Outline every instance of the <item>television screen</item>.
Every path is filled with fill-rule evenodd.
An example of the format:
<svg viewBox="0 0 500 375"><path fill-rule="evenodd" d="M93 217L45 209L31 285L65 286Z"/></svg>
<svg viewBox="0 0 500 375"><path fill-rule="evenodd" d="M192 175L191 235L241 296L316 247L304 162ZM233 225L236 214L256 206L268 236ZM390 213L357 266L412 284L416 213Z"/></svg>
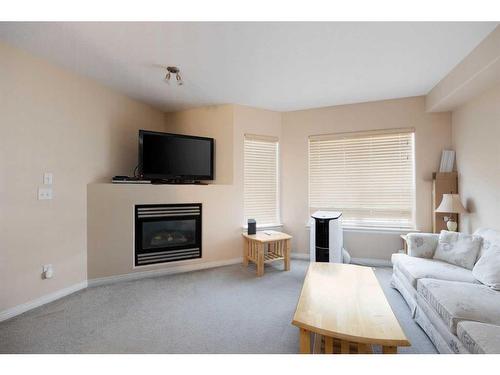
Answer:
<svg viewBox="0 0 500 375"><path fill-rule="evenodd" d="M139 165L142 176L146 179L168 179L191 180L214 180L213 169L214 139L210 138L155 132L139 130Z"/></svg>

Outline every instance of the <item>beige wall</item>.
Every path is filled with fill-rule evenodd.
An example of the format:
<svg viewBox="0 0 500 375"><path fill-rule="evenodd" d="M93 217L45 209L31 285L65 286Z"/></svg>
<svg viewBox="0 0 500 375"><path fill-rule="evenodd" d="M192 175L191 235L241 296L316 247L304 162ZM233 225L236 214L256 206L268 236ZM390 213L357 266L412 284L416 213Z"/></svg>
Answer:
<svg viewBox="0 0 500 375"><path fill-rule="evenodd" d="M369 130L411 127L415 128L416 160L416 219L417 229L425 231L431 230L431 198L432 174L438 167L442 150L451 146L451 113L425 113L425 97L408 98L289 112L283 114L282 146L282 217L286 229L294 235L293 251L306 252L308 248L308 232L305 227L309 216L308 207L308 135ZM345 237L345 247L350 251L352 256L360 258L374 258L389 259L391 254L402 246L397 234L365 233L361 235L349 231Z"/></svg>
<svg viewBox="0 0 500 375"><path fill-rule="evenodd" d="M165 269L180 266L175 263L133 268L133 205L138 204L163 203L202 203L203 207L202 235L203 251L202 258L181 263L197 264L230 261L241 257L241 236L243 221L243 138L245 133L281 136L281 113L236 105L222 105L199 108L165 115L165 130L185 134L200 135L215 138L217 159L216 182L207 186L139 185L90 184L88 190L88 276L89 280L150 270Z"/></svg>
<svg viewBox="0 0 500 375"><path fill-rule="evenodd" d="M500 133L500 85L484 93L452 112L452 132L453 146L456 151L457 165L459 176L459 190L462 201L471 213L461 215L460 230L471 233L479 227L487 227L500 230L500 151L499 147Z"/></svg>
<svg viewBox="0 0 500 375"><path fill-rule="evenodd" d="M163 113L118 94L90 80L76 75L0 43L0 156L2 168L0 182L0 311L87 280L87 184L94 181L107 180L113 175L130 174L137 162L137 129L164 130ZM42 185L44 171L54 173L54 199L50 201L37 201L37 188ZM54 279L41 280L42 264L54 265Z"/></svg>

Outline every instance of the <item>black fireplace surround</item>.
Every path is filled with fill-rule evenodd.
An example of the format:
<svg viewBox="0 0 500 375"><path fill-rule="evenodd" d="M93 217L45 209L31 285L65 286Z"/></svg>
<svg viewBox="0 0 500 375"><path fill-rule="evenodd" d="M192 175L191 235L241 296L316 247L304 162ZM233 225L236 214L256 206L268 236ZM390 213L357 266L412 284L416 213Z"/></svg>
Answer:
<svg viewBox="0 0 500 375"><path fill-rule="evenodd" d="M143 266L190 259L201 258L202 254L201 228L202 212L202 203L191 203L189 204L163 204L135 205L135 266Z"/></svg>

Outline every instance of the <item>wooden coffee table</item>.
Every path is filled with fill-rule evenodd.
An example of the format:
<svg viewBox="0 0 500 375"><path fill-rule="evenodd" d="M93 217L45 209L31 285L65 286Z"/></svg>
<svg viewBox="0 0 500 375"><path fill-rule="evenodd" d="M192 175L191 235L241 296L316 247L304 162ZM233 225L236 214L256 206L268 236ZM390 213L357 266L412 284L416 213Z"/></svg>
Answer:
<svg viewBox="0 0 500 375"><path fill-rule="evenodd" d="M324 263L310 263L292 323L300 329L300 353L372 353L372 345L381 345L383 354L397 353L397 347L410 345L395 316L373 271L370 267L366 267L346 264Z"/></svg>
<svg viewBox="0 0 500 375"><path fill-rule="evenodd" d="M272 233L268 234L261 232L251 235L244 233L242 234L244 242L243 251L243 262L244 266L248 265L249 261L254 262L257 266L257 276L263 276L264 272L264 263L275 262L273 261L284 260L284 271L290 271L290 243L292 236L280 232L272 231Z"/></svg>

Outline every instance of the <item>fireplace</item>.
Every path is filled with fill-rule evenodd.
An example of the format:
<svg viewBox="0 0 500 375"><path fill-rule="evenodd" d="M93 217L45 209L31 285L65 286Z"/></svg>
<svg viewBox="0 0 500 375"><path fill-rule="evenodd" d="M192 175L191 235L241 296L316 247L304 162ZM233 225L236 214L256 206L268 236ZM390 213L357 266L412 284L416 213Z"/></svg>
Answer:
<svg viewBox="0 0 500 375"><path fill-rule="evenodd" d="M202 206L199 202L194 204L169 204L135 205L135 266L142 266L198 258L202 257L201 234Z"/></svg>

